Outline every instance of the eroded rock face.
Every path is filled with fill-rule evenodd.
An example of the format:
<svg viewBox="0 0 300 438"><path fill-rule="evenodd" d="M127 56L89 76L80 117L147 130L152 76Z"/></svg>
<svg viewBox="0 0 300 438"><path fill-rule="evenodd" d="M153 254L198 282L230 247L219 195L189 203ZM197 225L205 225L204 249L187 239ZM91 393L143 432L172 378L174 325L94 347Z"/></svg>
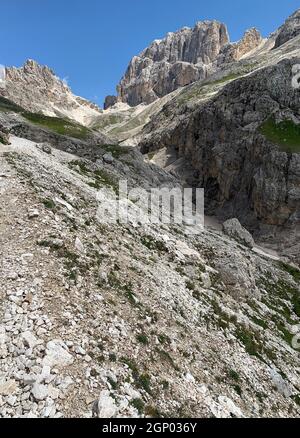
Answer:
<svg viewBox="0 0 300 438"><path fill-rule="evenodd" d="M257 29L253 28L246 31L243 37L239 42L230 44L224 47L222 50L218 60L219 65L228 62L232 62L240 60L243 56L247 54L257 47L262 43L263 39L260 33Z"/></svg>
<svg viewBox="0 0 300 438"><path fill-rule="evenodd" d="M94 104L80 97L74 95L66 83L58 78L50 68L43 66L32 60L28 60L21 68L10 67L6 68L6 78L5 87L0 89L0 95L6 98L30 112L37 113L41 113L50 116L64 117L72 119L82 124L89 124L89 121L101 113L101 110Z"/></svg>
<svg viewBox="0 0 300 438"><path fill-rule="evenodd" d="M222 47L229 43L229 38L226 26L216 21L205 21L199 23L192 29L186 27L174 33L168 33L164 39L155 41L139 55L134 57L131 61L125 75L118 86L118 100L127 103L132 106L142 103L150 103L182 86L206 77L209 71L210 64L215 61Z"/></svg>
<svg viewBox="0 0 300 438"><path fill-rule="evenodd" d="M299 229L300 192L299 179L299 153L292 153L273 143L261 133L260 128L265 121L270 120L271 113L275 124L283 120L292 120L295 124L299 123L299 92L291 86L291 74L293 65L300 62L297 57L260 70L253 74L229 83L212 99L197 105L189 114L176 115L165 125L171 127L155 131L155 127L161 123L163 114L174 115L176 111L171 102L145 129L146 134L141 144L143 153L159 148L172 146L176 148L179 157L185 157L186 163L190 163L195 170L194 179L189 183L205 188L206 198L206 206L208 214L217 214L224 219L236 217L251 230L262 224L272 227L285 227L290 230L290 237L295 236L295 230Z"/></svg>
<svg viewBox="0 0 300 438"><path fill-rule="evenodd" d="M216 21L198 22L193 29L186 27L174 33L168 33L164 39L155 41L138 56L133 57L125 74L117 88L118 97L108 96L105 103L105 109L115 104L116 100L127 103L133 107L141 103L148 104L172 92L180 87L183 87L196 81L205 79L212 73L217 70L220 65L237 60L258 46L262 40L260 33L255 29L248 30L240 42L231 44L226 26Z"/></svg>
<svg viewBox="0 0 300 438"><path fill-rule="evenodd" d="M117 103L117 97L115 96L107 96L104 103L104 108L105 110L113 106Z"/></svg>
<svg viewBox="0 0 300 438"><path fill-rule="evenodd" d="M275 42L275 48L277 48L281 46L287 42L288 41L300 34L300 9L293 14L293 15L288 18L284 24L279 30L279 32Z"/></svg>

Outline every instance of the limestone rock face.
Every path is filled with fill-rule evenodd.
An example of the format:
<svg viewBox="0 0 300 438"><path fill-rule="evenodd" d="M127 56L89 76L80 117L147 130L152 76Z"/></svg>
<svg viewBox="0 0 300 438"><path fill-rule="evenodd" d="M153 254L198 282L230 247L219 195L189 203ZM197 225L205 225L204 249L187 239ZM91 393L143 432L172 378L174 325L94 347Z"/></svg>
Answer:
<svg viewBox="0 0 300 438"><path fill-rule="evenodd" d="M66 83L58 78L51 69L46 66L42 66L32 60L28 60L22 68L6 67L6 76L5 87L0 87L0 96L6 98L30 112L37 113L41 113L48 116L70 118L84 125L88 125L90 121L101 113L101 110L94 104L80 97L74 95Z"/></svg>
<svg viewBox="0 0 300 438"><path fill-rule="evenodd" d="M236 43L232 43L224 47L222 50L218 60L219 65L220 65L226 62L232 62L240 60L243 56L247 54L257 47L262 43L263 39L260 33L257 29L253 28L246 31L243 37L240 41Z"/></svg>
<svg viewBox="0 0 300 438"><path fill-rule="evenodd" d="M300 200L299 178L300 156L297 152L291 152L262 134L261 126L266 122L277 124L285 120L292 120L294 124L299 125L299 91L292 87L291 76L293 65L300 63L300 57L285 60L257 71L251 75L230 82L217 94L210 99L197 104L190 110L187 105L181 110L174 98L144 129L144 137L140 144L143 152L147 153L165 147L175 147L179 159L184 156L186 167L189 162L195 172L187 183L205 188L207 214L215 214L224 219L237 217L243 225L252 231L258 226L265 231L278 228L285 229L290 238L295 240L300 224L299 218ZM156 129L157 125L165 128Z"/></svg>
<svg viewBox="0 0 300 438"><path fill-rule="evenodd" d="M113 106L117 103L117 97L115 96L107 96L104 103L104 108L105 110Z"/></svg>
<svg viewBox="0 0 300 438"><path fill-rule="evenodd" d="M118 86L118 101L125 102L132 106L142 103L148 104L180 87L187 85L197 80L205 78L210 70L210 66L217 58L222 48L229 43L229 38L226 26L216 21L206 21L202 22L198 22L193 29L186 27L174 33L168 33L164 39L160 40L156 40L140 54L132 59L125 75Z"/></svg>
<svg viewBox="0 0 300 438"><path fill-rule="evenodd" d="M287 19L283 26L280 27L275 43L275 48L277 48L281 46L287 42L288 41L300 34L300 9L299 9L292 15Z"/></svg>
<svg viewBox="0 0 300 438"><path fill-rule="evenodd" d="M133 57L125 74L117 88L118 97L108 96L105 102L105 110L119 101L135 106L142 103L148 104L170 93L179 88L190 84L196 81L205 79L223 64L237 60L253 50L262 42L262 37L256 29L251 29L247 31L241 41L237 43L230 43L228 32L225 25L216 21L198 22L193 29L186 27L174 33L168 33L164 39L155 41L138 56Z"/></svg>

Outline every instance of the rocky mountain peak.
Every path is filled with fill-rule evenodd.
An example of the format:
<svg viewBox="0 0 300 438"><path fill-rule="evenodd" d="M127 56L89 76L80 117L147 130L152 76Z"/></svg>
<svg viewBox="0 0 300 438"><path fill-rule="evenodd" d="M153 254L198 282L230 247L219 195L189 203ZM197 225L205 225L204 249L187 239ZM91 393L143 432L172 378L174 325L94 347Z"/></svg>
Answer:
<svg viewBox="0 0 300 438"><path fill-rule="evenodd" d="M294 38L300 34L300 9L299 9L294 13L293 13L279 29L274 48L277 48L281 46L293 38Z"/></svg>
<svg viewBox="0 0 300 438"><path fill-rule="evenodd" d="M94 104L84 99L74 95L65 81L58 78L53 71L49 67L41 65L32 59L28 59L21 68L11 67L6 67L6 82L5 87L0 89L0 95L10 100L30 112L39 113L49 116L58 116L72 119L83 124L89 124L90 120L101 113L101 110Z"/></svg>
<svg viewBox="0 0 300 438"><path fill-rule="evenodd" d="M127 103L132 107L143 103L148 104L172 92L178 88L199 80L206 79L219 66L225 62L234 61L239 59L259 45L263 39L257 29L249 29L240 42L231 44L226 25L217 21L205 21L197 22L194 28L184 27L178 31L168 33L165 38L153 41L150 45L137 56L133 57L124 76L117 88L118 98L109 97L105 103L105 108L114 105L117 101Z"/></svg>
<svg viewBox="0 0 300 438"><path fill-rule="evenodd" d="M148 58L156 62L167 62L173 64L177 62L188 62L194 64L203 63L207 64L216 58L220 51L220 48L229 42L229 38L226 26L216 21L205 21L201 22L197 22L193 29L185 27L174 33L168 33L164 39L155 41L138 56L141 58Z"/></svg>
<svg viewBox="0 0 300 438"><path fill-rule="evenodd" d="M69 87L48 68L29 59L21 69L8 68L5 92L10 99L0 99L0 418L101 418L115 430L115 418L141 419L142 425L157 418L168 425L168 418L300 418L300 412L300 108L299 89L292 84L291 75L300 60L299 37L273 51L275 40L290 24L264 41L257 30L251 28L238 43L230 43L226 27L218 22L200 22L192 29L186 28L155 41L131 62L118 97L107 97L107 106L117 102L110 110L101 113L87 101L73 95ZM204 187L205 227L195 225L184 191L188 187ZM127 102L147 102L198 78L208 77L163 97L151 105L132 108L118 100L121 96ZM26 112L12 102L19 102L26 110L65 116L54 120ZM90 129L65 119L71 117L88 121L95 113L97 117ZM176 195L178 191L185 196L183 205Z"/></svg>
<svg viewBox="0 0 300 438"><path fill-rule="evenodd" d="M226 45L222 50L222 52L218 58L218 64L221 65L228 62L232 62L240 60L244 56L248 54L255 49L262 43L263 39L261 33L255 28L251 28L245 32L241 40L237 42Z"/></svg>
<svg viewBox="0 0 300 438"><path fill-rule="evenodd" d="M32 59L28 59L24 64L23 69L24 72L28 73L41 74L44 72L44 73L48 73L51 77L56 78L59 82L59 80L55 75L54 71L47 66L41 65L36 61Z"/></svg>
<svg viewBox="0 0 300 438"><path fill-rule="evenodd" d="M187 85L199 79L204 79L207 75L209 70L209 66L216 60L222 48L229 43L229 38L227 29L225 25L216 21L204 21L197 22L194 28L185 27L176 32L169 32L164 39L153 41L148 47L137 56L133 57L125 74L118 87L118 101L125 102L132 106L142 103L148 104L180 87ZM115 102L111 98L110 102ZM107 100L106 105L110 103Z"/></svg>

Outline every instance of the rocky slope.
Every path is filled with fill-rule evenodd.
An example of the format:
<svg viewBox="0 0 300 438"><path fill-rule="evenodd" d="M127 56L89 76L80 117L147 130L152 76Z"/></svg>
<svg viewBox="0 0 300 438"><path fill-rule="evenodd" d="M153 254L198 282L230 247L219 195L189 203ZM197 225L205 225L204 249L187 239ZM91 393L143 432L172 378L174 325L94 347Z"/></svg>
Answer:
<svg viewBox="0 0 300 438"><path fill-rule="evenodd" d="M68 118L62 118L57 116L53 117L44 115L42 113L30 112L26 110L12 101L0 96L0 127L5 130L9 129L12 133L35 141L51 140L52 144L57 145L63 143L73 149L78 144L86 143L96 145L113 143L110 138L98 130L94 130Z"/></svg>
<svg viewBox="0 0 300 438"><path fill-rule="evenodd" d="M164 146L174 146L179 157L184 155L195 171L192 183L205 188L207 200L207 210L225 217L237 216L250 227L256 228L257 222L261 222L261 229L272 234L272 226L283 227L293 233L294 241L290 244L298 242L300 198L299 185L299 152L288 143L289 131L298 124L299 92L291 86L291 72L294 64L300 62L300 58L281 62L275 66L268 67L242 79L233 81L229 84L213 98L206 101L196 107L189 117L177 118L177 123L169 124L170 129L153 132L153 126L161 126L156 118L146 127L144 132L149 132L149 138L142 140L142 152L148 153ZM276 146L271 134L276 129L283 133ZM163 109L164 114L172 114L173 102Z"/></svg>
<svg viewBox="0 0 300 438"><path fill-rule="evenodd" d="M247 31L241 41L237 43L230 43L227 29L225 25L216 21L205 21L197 23L193 29L185 27L177 32L169 33L164 39L155 41L141 53L132 59L126 73L117 88L118 97L108 96L105 103L105 110L117 102L117 101L127 103L131 106L135 106L141 103L147 104L193 82L205 79L222 64L238 60L261 44L263 38L255 28Z"/></svg>
<svg viewBox="0 0 300 438"><path fill-rule="evenodd" d="M0 87L0 96L5 97L26 110L33 113L41 113L50 116L68 118L84 125L89 125L92 120L101 113L100 108L84 99L73 94L68 86L56 76L52 70L45 66L41 66L36 62L32 60L28 60L23 67L19 68L11 67L6 67L6 74L5 87Z"/></svg>
<svg viewBox="0 0 300 438"><path fill-rule="evenodd" d="M237 62L232 62L204 82L200 81L183 89L180 93L172 97L141 131L134 141L139 142L144 153L151 153L151 158L154 162L157 151L172 150L174 166L177 173L188 174L188 184L203 186L206 192L206 203L207 211L225 219L237 216L256 236L279 246L281 251L285 252L288 246L291 257L299 263L300 259L299 236L299 212L300 208L299 175L299 110L300 106L299 89L293 86L293 68L300 63L299 38L291 31L291 39L274 49L275 42L284 29L290 29L291 18L280 30L276 32L256 51L250 56ZM181 169L177 169L176 162L180 162ZM157 159L161 162L161 151ZM297 13L291 17L297 17Z"/></svg>
<svg viewBox="0 0 300 438"><path fill-rule="evenodd" d="M262 255L208 227L199 235L191 236L185 226L121 224L102 224L97 214L99 188L114 188L119 178L127 178L130 187L173 186L180 182L154 165L145 163L138 150L129 148L102 148L86 145L72 153L66 151L64 140L54 149L17 137L11 137L11 145L0 148L0 246L1 256L0 295L0 417L7 417L135 417L300 417L299 356L295 334L300 321L299 298L299 271L294 267ZM108 165L105 157L108 150L114 157ZM129 207L134 208L138 199L127 200ZM99 202L110 201L103 196Z"/></svg>

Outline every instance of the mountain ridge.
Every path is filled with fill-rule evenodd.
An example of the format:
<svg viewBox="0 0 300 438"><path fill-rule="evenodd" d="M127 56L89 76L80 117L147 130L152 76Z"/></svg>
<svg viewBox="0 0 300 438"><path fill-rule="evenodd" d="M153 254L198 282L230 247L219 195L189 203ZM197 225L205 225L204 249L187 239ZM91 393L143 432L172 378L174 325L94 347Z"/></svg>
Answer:
<svg viewBox="0 0 300 438"><path fill-rule="evenodd" d="M148 104L181 87L201 79L205 79L217 69L221 64L230 62L232 60L237 60L260 45L263 40L259 32L254 28L247 30L241 40L231 44L227 28L224 24L217 21L207 21L197 22L194 28L185 27L175 32L169 32L165 38L153 42L137 56L133 57L126 72L117 88L118 96L107 96L104 106L106 110L117 102L127 103L133 107L141 103Z"/></svg>
<svg viewBox="0 0 300 438"><path fill-rule="evenodd" d="M0 95L10 100L19 105L29 112L46 114L46 116L61 117L65 117L76 121L84 125L88 125L97 115L101 114L101 109L96 105L83 98L74 95L66 83L57 77L49 67L40 65L34 60L28 59L25 63L23 67L18 68L14 67L6 67L5 87L0 87Z"/></svg>

